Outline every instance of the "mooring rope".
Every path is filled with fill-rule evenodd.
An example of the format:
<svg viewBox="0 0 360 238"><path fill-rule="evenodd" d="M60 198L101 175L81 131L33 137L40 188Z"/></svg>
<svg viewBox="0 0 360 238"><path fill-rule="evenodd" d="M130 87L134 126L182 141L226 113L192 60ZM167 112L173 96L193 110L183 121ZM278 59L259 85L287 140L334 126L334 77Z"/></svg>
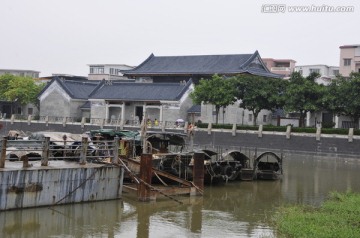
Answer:
<svg viewBox="0 0 360 238"><path fill-rule="evenodd" d="M156 172L153 172L155 175L164 186L168 186L160 177Z"/></svg>
<svg viewBox="0 0 360 238"><path fill-rule="evenodd" d="M55 203L48 207L56 206L54 205L56 205L72 194L78 189L82 186L96 174L99 170L99 168L105 167L106 165L100 167L94 168L94 172L87 178L74 189L71 191L66 195Z"/></svg>

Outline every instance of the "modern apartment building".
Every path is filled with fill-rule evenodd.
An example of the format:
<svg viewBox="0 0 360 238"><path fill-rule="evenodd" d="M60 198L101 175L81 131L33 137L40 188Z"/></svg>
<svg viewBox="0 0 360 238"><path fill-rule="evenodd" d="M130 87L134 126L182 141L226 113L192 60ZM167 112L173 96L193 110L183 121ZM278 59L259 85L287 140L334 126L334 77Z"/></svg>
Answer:
<svg viewBox="0 0 360 238"><path fill-rule="evenodd" d="M344 45L339 47L340 49L340 67L339 72L342 76L347 77L349 76L351 72L360 72L360 45Z"/></svg>
<svg viewBox="0 0 360 238"><path fill-rule="evenodd" d="M28 77L35 78L39 78L39 71L30 70L12 69L0 69L0 75L9 74L11 74L17 76Z"/></svg>
<svg viewBox="0 0 360 238"><path fill-rule="evenodd" d="M326 85L330 84L331 80L335 78L339 73L339 67L337 66L331 66L319 64L315 64L317 65L305 65L297 66L295 67L295 71L300 73L302 76L306 77L310 75L311 73L315 72L321 75L316 81L318 84L322 84Z"/></svg>
<svg viewBox="0 0 360 238"><path fill-rule="evenodd" d="M262 58L263 61L267 67L270 71L271 72L275 74L279 74L284 76L284 78L290 77L291 73L294 72L296 61L291 59L280 59L266 58Z"/></svg>
<svg viewBox="0 0 360 238"><path fill-rule="evenodd" d="M90 64L89 66L90 70L88 75L88 79L91 80L104 80L102 79L109 80L127 80L128 78L124 76L123 75L122 71L125 70L129 70L134 68L134 67L123 64Z"/></svg>

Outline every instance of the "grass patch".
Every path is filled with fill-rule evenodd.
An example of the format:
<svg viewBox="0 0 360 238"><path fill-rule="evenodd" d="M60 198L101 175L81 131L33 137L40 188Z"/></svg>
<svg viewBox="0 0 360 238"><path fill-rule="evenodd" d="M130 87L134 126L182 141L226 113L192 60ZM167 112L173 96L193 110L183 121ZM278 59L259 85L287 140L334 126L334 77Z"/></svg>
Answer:
<svg viewBox="0 0 360 238"><path fill-rule="evenodd" d="M273 217L273 221L279 237L295 237L323 238L333 237L339 238L360 237L360 194L351 192L341 193L334 192L330 194L330 198L323 203L321 207L317 208L303 205L285 206L281 207Z"/></svg>

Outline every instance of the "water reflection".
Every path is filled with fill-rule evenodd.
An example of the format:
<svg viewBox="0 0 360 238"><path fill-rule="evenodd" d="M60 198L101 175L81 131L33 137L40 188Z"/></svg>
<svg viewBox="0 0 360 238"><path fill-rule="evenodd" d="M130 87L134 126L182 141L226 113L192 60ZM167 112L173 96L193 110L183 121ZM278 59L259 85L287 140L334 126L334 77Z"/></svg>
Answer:
<svg viewBox="0 0 360 238"><path fill-rule="evenodd" d="M112 201L72 205L58 206L52 209L42 208L0 212L0 237L137 237L141 238L158 237L274 237L272 229L268 224L269 217L280 204L287 203L301 203L318 205L325 199L329 191L345 191L349 190L360 192L360 163L356 160L347 160L335 158L317 158L306 156L288 156L284 163L284 176L282 180L276 181L259 181L230 183L219 186L206 187L204 197L188 198L182 198L184 204L180 205L173 201L165 199L154 203L139 203L132 199L125 198L121 201Z"/></svg>

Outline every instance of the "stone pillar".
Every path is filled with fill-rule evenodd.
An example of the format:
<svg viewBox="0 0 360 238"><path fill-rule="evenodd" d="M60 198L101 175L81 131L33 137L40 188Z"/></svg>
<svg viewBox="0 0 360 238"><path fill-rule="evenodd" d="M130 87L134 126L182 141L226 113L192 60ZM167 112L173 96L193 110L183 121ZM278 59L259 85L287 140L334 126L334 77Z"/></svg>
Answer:
<svg viewBox="0 0 360 238"><path fill-rule="evenodd" d="M82 165L85 165L86 164L86 160L88 145L88 138L86 137L82 137L82 142L81 146L82 144L80 155L80 162L78 162Z"/></svg>
<svg viewBox="0 0 360 238"><path fill-rule="evenodd" d="M121 107L121 117L120 128L123 129L125 122L125 106L126 108L125 103L124 101Z"/></svg>
<svg viewBox="0 0 360 238"><path fill-rule="evenodd" d="M67 118L65 117L63 117L63 127L66 127Z"/></svg>
<svg viewBox="0 0 360 238"><path fill-rule="evenodd" d="M335 116L335 128L340 128L339 121L339 116Z"/></svg>
<svg viewBox="0 0 360 238"><path fill-rule="evenodd" d="M105 102L105 119L106 123L109 118L109 106L108 102Z"/></svg>
<svg viewBox="0 0 360 238"><path fill-rule="evenodd" d="M354 128L349 128L348 138L348 142L353 142Z"/></svg>
<svg viewBox="0 0 360 238"><path fill-rule="evenodd" d="M50 141L50 137L45 137L43 151L42 153L41 166L48 166L49 152Z"/></svg>
<svg viewBox="0 0 360 238"><path fill-rule="evenodd" d="M31 115L28 115L28 120L27 118L28 125L31 125L31 121L32 117Z"/></svg>
<svg viewBox="0 0 360 238"><path fill-rule="evenodd" d="M311 112L307 112L306 115L306 126L309 127L310 127Z"/></svg>
<svg viewBox="0 0 360 238"><path fill-rule="evenodd" d="M261 138L262 136L263 129L263 125L259 125L258 132L258 137Z"/></svg>
<svg viewBox="0 0 360 238"><path fill-rule="evenodd" d="M319 141L320 141L321 135L321 127L318 127L316 131L316 140Z"/></svg>
<svg viewBox="0 0 360 238"><path fill-rule="evenodd" d="M236 123L234 123L232 129L232 136L236 136L236 131L237 127Z"/></svg>
<svg viewBox="0 0 360 238"><path fill-rule="evenodd" d="M159 122L163 123L164 125L163 118L163 107L164 106L160 105L160 109Z"/></svg>
<svg viewBox="0 0 360 238"><path fill-rule="evenodd" d="M85 128L84 127L86 121L86 118L84 117L82 117L81 124L81 128Z"/></svg>
<svg viewBox="0 0 360 238"><path fill-rule="evenodd" d="M291 126L289 126L291 125L287 126L286 134L286 138L289 139L290 139L291 135Z"/></svg>

